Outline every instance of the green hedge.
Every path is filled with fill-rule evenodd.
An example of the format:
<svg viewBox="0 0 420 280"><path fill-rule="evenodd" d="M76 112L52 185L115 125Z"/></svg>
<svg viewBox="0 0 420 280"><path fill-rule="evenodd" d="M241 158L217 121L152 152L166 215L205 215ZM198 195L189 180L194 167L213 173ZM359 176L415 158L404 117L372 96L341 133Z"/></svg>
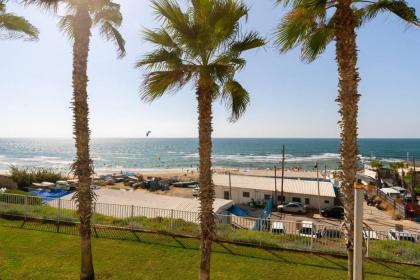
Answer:
<svg viewBox="0 0 420 280"><path fill-rule="evenodd" d="M68 179L60 172L56 171L52 169L40 168L19 168L15 166L10 166L10 174L11 174L10 178L17 184L19 189L23 189L30 186L34 183L51 182L55 183L56 181L61 180Z"/></svg>

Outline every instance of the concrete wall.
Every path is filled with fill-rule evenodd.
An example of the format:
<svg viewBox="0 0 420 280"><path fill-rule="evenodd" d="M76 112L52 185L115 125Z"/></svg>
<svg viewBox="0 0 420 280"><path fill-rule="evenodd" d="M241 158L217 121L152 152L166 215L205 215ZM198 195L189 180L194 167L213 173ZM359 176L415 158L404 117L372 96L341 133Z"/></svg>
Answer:
<svg viewBox="0 0 420 280"><path fill-rule="evenodd" d="M265 195L270 195L268 196L274 197L274 192L268 191L251 189L241 188L232 188L232 199L235 204L244 204L248 203L253 199L256 201L263 201ZM296 198L300 198L302 203L305 204L305 199L309 199L309 204L306 204L308 208L318 209L318 196L298 194L288 193L284 193L285 202L292 202L294 197ZM324 197L320 196L320 204L321 208L323 208L334 205L334 197ZM229 187L215 186L216 198L225 199L224 196L225 191L229 192ZM249 197L244 197L242 192L249 192ZM280 191L278 191L278 196L281 196Z"/></svg>

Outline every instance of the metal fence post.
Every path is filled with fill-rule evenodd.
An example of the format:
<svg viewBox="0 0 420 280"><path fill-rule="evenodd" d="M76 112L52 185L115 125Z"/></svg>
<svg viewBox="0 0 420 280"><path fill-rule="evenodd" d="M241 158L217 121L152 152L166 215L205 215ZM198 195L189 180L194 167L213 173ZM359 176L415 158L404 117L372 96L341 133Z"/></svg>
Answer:
<svg viewBox="0 0 420 280"><path fill-rule="evenodd" d="M24 198L24 219L25 223L27 219L28 205L28 198L26 195Z"/></svg>
<svg viewBox="0 0 420 280"><path fill-rule="evenodd" d="M368 258L369 256L369 250L370 236L371 232L370 230L366 231L368 232L368 235L366 239L366 252L365 257Z"/></svg>
<svg viewBox="0 0 420 280"><path fill-rule="evenodd" d="M173 227L174 213L174 209L171 209L171 213L170 226L170 230L173 231Z"/></svg>
<svg viewBox="0 0 420 280"><path fill-rule="evenodd" d="M313 223L311 229L310 245L310 251L313 251L313 242L314 244L313 235L315 225Z"/></svg>
<svg viewBox="0 0 420 280"><path fill-rule="evenodd" d="M131 228L133 231L134 227L134 205L132 205L131 208Z"/></svg>
<svg viewBox="0 0 420 280"><path fill-rule="evenodd" d="M92 217L92 224L95 225L96 223L96 202L93 202Z"/></svg>
<svg viewBox="0 0 420 280"><path fill-rule="evenodd" d="M57 233L59 233L60 222L61 208L61 200L59 197L58 201L58 205L57 218Z"/></svg>

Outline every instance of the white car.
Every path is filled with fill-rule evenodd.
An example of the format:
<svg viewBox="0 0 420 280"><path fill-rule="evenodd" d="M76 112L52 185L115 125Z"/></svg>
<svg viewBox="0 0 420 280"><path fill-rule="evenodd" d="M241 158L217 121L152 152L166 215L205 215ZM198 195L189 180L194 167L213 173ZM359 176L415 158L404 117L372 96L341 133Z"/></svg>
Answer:
<svg viewBox="0 0 420 280"><path fill-rule="evenodd" d="M302 204L298 202L290 202L288 203L283 205L279 205L278 207L278 211L282 212L295 213L303 214L306 213L306 207Z"/></svg>
<svg viewBox="0 0 420 280"><path fill-rule="evenodd" d="M406 231L397 231L394 229L390 229L388 232L388 239L390 240L407 241L412 242L416 242L417 236Z"/></svg>

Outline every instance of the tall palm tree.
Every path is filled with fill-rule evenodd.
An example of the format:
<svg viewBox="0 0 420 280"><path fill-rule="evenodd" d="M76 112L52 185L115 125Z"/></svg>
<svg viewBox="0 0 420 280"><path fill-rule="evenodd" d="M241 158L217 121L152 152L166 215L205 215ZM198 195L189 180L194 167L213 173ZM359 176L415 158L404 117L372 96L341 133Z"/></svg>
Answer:
<svg viewBox="0 0 420 280"><path fill-rule="evenodd" d="M34 39L38 39L39 32L37 28L31 24L24 18L16 15L12 13L8 13L6 10L6 0L0 0L0 39L23 38Z"/></svg>
<svg viewBox="0 0 420 280"><path fill-rule="evenodd" d="M61 17L59 24L60 29L66 33L73 42L73 72L72 76L73 84L73 99L72 103L74 124L73 122L73 130L77 155L72 167L75 174L79 178L78 188L75 196L78 206L78 211L80 219L81 253L81 270L80 279L94 279L94 274L93 261L91 247L91 227L92 201L94 198L94 194L91 190L91 178L93 171L93 165L90 155L90 150L89 146L90 138L90 131L88 121L88 104L87 85L88 81L87 68L91 30L95 26L99 26L101 35L107 40L111 40L115 42L119 53L119 57L123 57L125 53L125 42L118 30L122 22L122 16L120 12L120 5L114 3L110 0L23 0L27 4L34 4L49 9L57 10L61 3L66 8L67 14Z"/></svg>
<svg viewBox="0 0 420 280"><path fill-rule="evenodd" d="M339 76L338 93L339 112L341 116L340 124L341 130L341 165L343 172L342 188L345 200L345 220L347 232L348 248L348 263L349 279L352 279L353 241L354 226L353 221L354 199L353 188L356 178L358 154L358 130L357 125L358 103L360 96L358 92L359 75L357 67L357 54L356 31L364 23L372 19L378 14L388 12L396 15L408 23L419 25L419 21L413 9L403 0L276 0L290 8L278 26L276 32L276 44L280 47L281 51L285 52L297 46L301 47L301 59L307 62L315 60L325 49L330 42L335 41L336 51L336 58Z"/></svg>
<svg viewBox="0 0 420 280"><path fill-rule="evenodd" d="M215 224L213 212L214 191L211 172L212 134L212 102L219 98L225 102L226 106L231 112L230 121L236 121L245 110L249 102L249 94L235 78L235 73L243 68L246 62L241 56L242 52L263 46L265 41L255 32L246 33L240 36L240 20L248 15L248 8L242 1L228 0L194 0L188 1L188 6L184 12L174 0L156 0L151 2L153 9L162 25L159 29L153 30L146 29L144 33L145 40L152 43L157 47L138 61L137 67L144 67L147 71L142 92L142 98L146 101L151 102L167 93L173 92L190 82L194 83L198 109L199 143L199 181L201 206L200 211L201 233L201 250L200 279L210 279L210 263L212 239L215 233Z"/></svg>

